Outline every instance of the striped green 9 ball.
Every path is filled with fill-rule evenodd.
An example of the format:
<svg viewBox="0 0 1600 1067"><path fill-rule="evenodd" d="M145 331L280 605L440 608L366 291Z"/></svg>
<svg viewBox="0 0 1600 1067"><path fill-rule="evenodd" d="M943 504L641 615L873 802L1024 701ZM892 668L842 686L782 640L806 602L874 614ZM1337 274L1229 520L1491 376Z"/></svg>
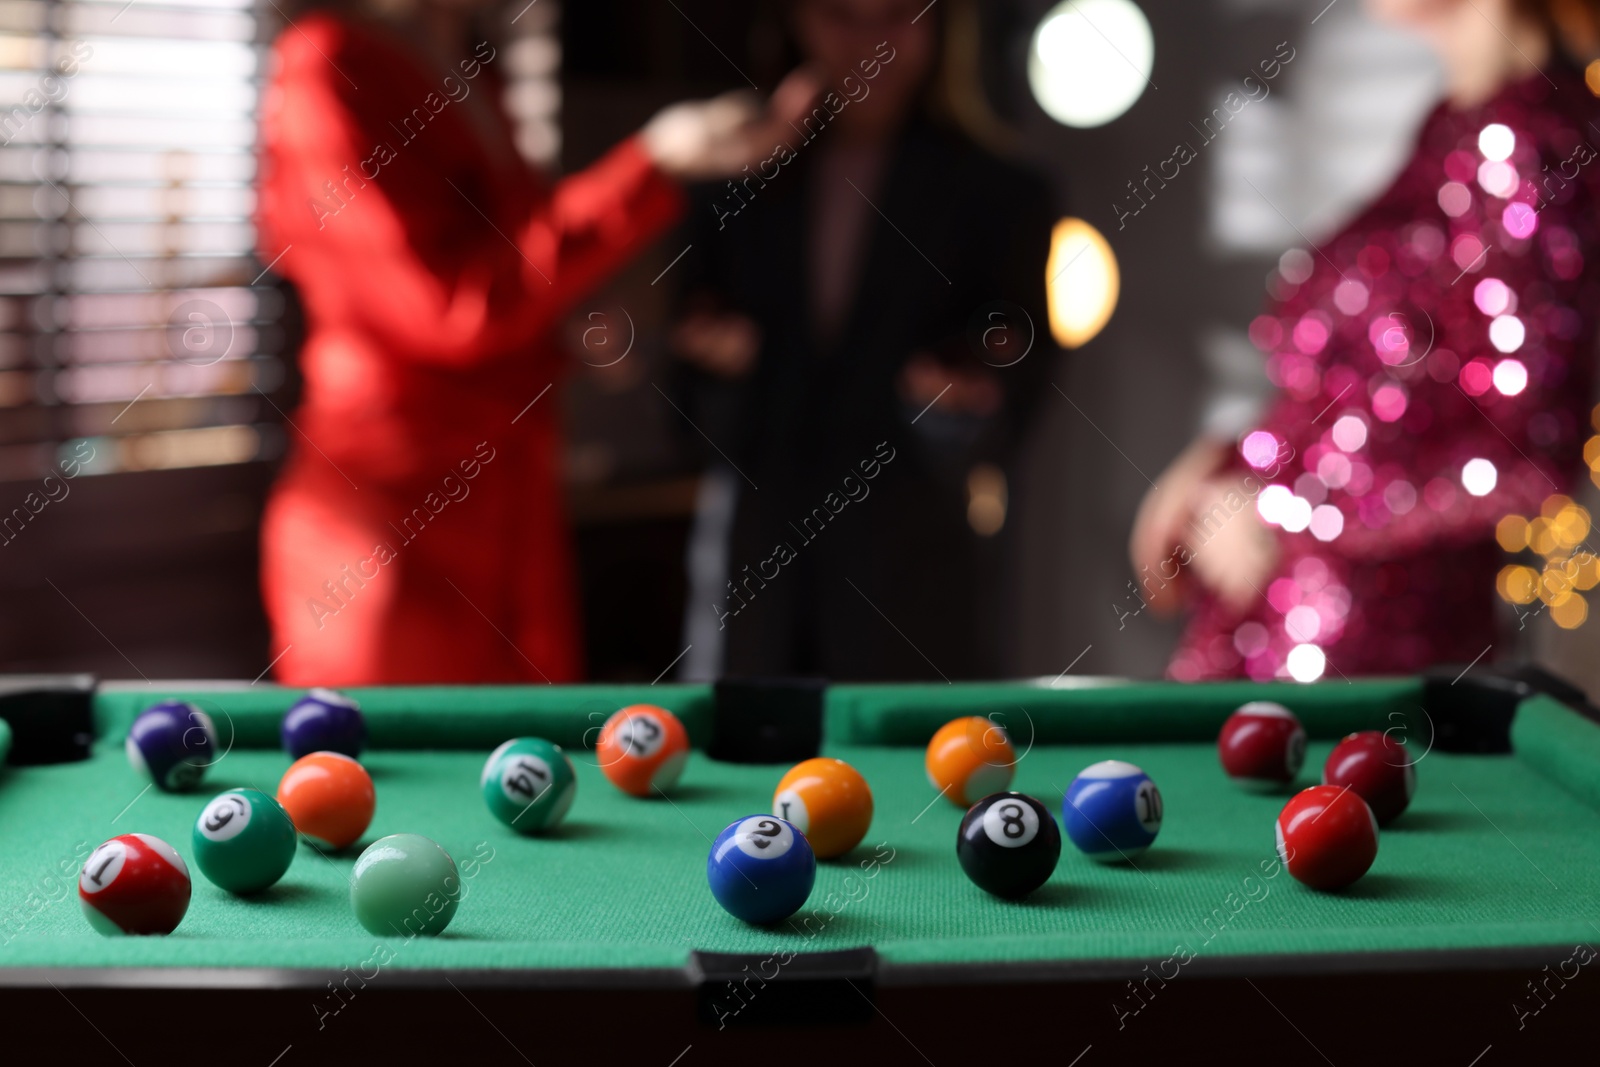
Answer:
<svg viewBox="0 0 1600 1067"><path fill-rule="evenodd" d="M499 821L521 833L536 834L549 831L558 825L570 808L576 794L576 781L573 767L560 746L541 738L521 737L504 742L487 759L480 780L480 786L486 805Z"/></svg>
<svg viewBox="0 0 1600 1067"><path fill-rule="evenodd" d="M207 879L226 891L241 895L258 893L274 885L287 872L296 851L297 834L289 816L275 799L254 788L235 788L217 795L202 810L192 831L192 848L196 864Z"/></svg>

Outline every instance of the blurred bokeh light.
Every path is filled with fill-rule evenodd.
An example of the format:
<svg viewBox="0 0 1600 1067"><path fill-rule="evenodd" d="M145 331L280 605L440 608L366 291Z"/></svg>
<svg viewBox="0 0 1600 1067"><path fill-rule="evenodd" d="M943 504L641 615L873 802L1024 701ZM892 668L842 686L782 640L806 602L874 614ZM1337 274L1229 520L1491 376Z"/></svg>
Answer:
<svg viewBox="0 0 1600 1067"><path fill-rule="evenodd" d="M1120 288L1120 277L1116 257L1109 244L1097 229L1082 219L1068 217L1059 221L1053 229L1050 255L1047 264L1050 327L1056 342L1068 349L1080 347L1095 337L1109 321L1117 304Z"/></svg>
<svg viewBox="0 0 1600 1067"><path fill-rule="evenodd" d="M1507 563L1497 575L1496 590L1504 601L1519 606L1540 604L1532 613L1548 612L1557 627L1575 630L1588 619L1588 605L1583 594L1600 585L1600 558L1586 545L1593 526L1589 510L1561 493L1546 497L1537 516L1505 515L1496 526L1496 541L1505 552L1535 557L1535 561ZM1585 442L1584 455L1592 478L1600 486L1600 434ZM1592 422L1600 429L1600 406L1592 414Z"/></svg>
<svg viewBox="0 0 1600 1067"><path fill-rule="evenodd" d="M1068 0L1052 9L1035 30L1029 54L1028 78L1033 94L1044 111L1062 124L1083 129L1099 126L1118 118L1136 102L1148 84L1155 57L1151 26L1138 6L1129 0Z"/></svg>

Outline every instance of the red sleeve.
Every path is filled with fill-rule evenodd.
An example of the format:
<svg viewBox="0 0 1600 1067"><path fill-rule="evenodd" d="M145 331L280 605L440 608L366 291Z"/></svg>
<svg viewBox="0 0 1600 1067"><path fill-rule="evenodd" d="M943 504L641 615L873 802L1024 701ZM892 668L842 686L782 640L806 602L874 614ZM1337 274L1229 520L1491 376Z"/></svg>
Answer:
<svg viewBox="0 0 1600 1067"><path fill-rule="evenodd" d="M558 183L544 196L530 174L522 187L509 190L482 172L453 130L440 122L408 140L394 124L415 108L461 108L397 61L394 51L332 17L307 18L274 46L278 68L262 108L261 255L300 286L323 325L359 330L399 358L444 365L466 365L525 350L678 217L682 193L655 168L636 138L625 141L591 167ZM491 92L488 77L475 84L456 79L471 91Z"/></svg>

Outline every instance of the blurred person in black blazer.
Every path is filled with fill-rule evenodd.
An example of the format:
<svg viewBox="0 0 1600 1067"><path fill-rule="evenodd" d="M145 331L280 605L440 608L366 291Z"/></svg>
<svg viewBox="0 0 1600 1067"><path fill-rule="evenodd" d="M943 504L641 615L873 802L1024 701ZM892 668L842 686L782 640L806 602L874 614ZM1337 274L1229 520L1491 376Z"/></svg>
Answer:
<svg viewBox="0 0 1600 1067"><path fill-rule="evenodd" d="M1048 333L1045 268L1054 214L1046 183L1000 156L976 83L976 13L958 0L792 0L775 12L794 47L825 87L816 108L771 155L732 181L699 190L690 213L689 252L679 270L687 295L670 343L685 373L677 397L709 464L690 555L687 677L811 674L834 679L949 679L993 676L1001 670L1001 563L1005 557L1008 472L1056 354Z"/></svg>

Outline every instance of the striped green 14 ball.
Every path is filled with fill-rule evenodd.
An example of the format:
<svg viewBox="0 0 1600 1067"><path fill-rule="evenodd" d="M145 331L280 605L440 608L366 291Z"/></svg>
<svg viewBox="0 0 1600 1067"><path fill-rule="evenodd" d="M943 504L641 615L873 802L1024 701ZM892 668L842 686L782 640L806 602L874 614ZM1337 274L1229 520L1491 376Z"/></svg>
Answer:
<svg viewBox="0 0 1600 1067"><path fill-rule="evenodd" d="M197 866L210 882L229 892L242 895L260 892L274 885L287 871L295 855L297 835L290 817L276 800L255 788L233 788L214 797L201 812L192 831L192 847Z"/></svg>
<svg viewBox="0 0 1600 1067"><path fill-rule="evenodd" d="M490 755L483 769L480 785L487 806L497 819L518 832L532 834L549 831L558 825L571 806L576 793L576 780L572 765L558 745L540 738L524 737L506 741Z"/></svg>

